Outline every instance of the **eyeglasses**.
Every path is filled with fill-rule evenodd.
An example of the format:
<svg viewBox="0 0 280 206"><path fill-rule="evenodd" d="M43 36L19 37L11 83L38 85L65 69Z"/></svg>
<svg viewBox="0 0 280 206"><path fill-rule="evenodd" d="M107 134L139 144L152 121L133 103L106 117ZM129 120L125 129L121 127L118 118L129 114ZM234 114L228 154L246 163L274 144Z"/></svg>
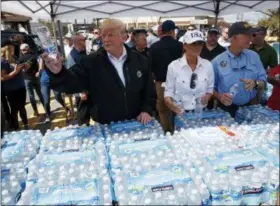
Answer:
<svg viewBox="0 0 280 206"><path fill-rule="evenodd" d="M194 31L194 29L192 27L191 29L187 29L187 31Z"/></svg>
<svg viewBox="0 0 280 206"><path fill-rule="evenodd" d="M93 34L99 34L99 32L93 32Z"/></svg>
<svg viewBox="0 0 280 206"><path fill-rule="evenodd" d="M197 88L196 87L196 83L195 81L197 78L197 74L196 73L192 73L190 84L190 88L193 89Z"/></svg>

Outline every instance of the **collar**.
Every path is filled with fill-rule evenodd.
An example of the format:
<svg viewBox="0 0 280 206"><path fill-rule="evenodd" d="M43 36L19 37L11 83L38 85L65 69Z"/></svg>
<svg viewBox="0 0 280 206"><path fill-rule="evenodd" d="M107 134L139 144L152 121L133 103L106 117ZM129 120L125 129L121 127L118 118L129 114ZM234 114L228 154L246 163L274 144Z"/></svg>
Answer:
<svg viewBox="0 0 280 206"><path fill-rule="evenodd" d="M76 53L80 54L81 53L85 53L86 51L87 50L82 50L78 51L75 47L72 47L72 51L73 49ZM71 48L71 47L70 46L70 48Z"/></svg>
<svg viewBox="0 0 280 206"><path fill-rule="evenodd" d="M268 46L268 45L266 41L264 41L264 44L262 48L258 50L255 48L255 44L251 44L250 48L256 51L259 51L267 48Z"/></svg>
<svg viewBox="0 0 280 206"><path fill-rule="evenodd" d="M116 60L120 61L127 57L127 51L125 47L126 46L123 46L123 50L122 55L118 58L120 59L118 59L108 52L107 53L108 57L111 58L115 59Z"/></svg>
<svg viewBox="0 0 280 206"><path fill-rule="evenodd" d="M160 40L170 40L170 39L174 40L175 39L170 36L164 36L160 38L162 39Z"/></svg>
<svg viewBox="0 0 280 206"><path fill-rule="evenodd" d="M187 60L185 56L185 54L179 59L181 60L179 60L181 64L181 68L184 68L182 67L186 66L190 68L190 65L189 67ZM202 59L199 55L197 58L197 64L196 68L201 67L199 66L203 66Z"/></svg>
<svg viewBox="0 0 280 206"><path fill-rule="evenodd" d="M240 57L241 58L244 54L243 50L242 52L241 50L240 56L237 56L230 51L228 46L227 48L226 46L226 51L229 57L234 59Z"/></svg>

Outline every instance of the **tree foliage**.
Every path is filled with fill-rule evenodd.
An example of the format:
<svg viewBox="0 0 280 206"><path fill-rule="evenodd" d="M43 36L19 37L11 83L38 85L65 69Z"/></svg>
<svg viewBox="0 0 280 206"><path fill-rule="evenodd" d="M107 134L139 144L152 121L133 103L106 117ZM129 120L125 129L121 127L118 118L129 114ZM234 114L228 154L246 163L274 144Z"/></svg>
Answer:
<svg viewBox="0 0 280 206"><path fill-rule="evenodd" d="M280 8L276 8L278 9L271 9L266 12L266 15L267 13L268 17L262 19L258 22L258 26L263 26L275 32L275 31L279 31L280 12Z"/></svg>

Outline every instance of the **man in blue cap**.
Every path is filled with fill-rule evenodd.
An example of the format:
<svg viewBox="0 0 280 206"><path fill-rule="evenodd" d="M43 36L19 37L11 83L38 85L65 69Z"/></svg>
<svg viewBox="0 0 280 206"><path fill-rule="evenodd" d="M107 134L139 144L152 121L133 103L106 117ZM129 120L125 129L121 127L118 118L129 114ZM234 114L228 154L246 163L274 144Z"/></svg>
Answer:
<svg viewBox="0 0 280 206"><path fill-rule="evenodd" d="M229 36L231 39L231 45L225 49L227 50L212 60L215 76L214 95L217 99L221 108L227 111L234 117L238 108L250 104L250 101L256 96L258 87L262 87L266 81L266 74L261 61L257 53L247 49L250 47L251 34L255 31L247 22L236 22L229 28Z"/></svg>
<svg viewBox="0 0 280 206"><path fill-rule="evenodd" d="M149 59L151 68L155 78L156 83L157 101L157 111L159 112L160 122L165 132L173 130L172 118L172 114L165 104L164 99L164 90L167 72L168 65L173 61L181 57L183 53L183 44L175 39L175 31L176 27L174 22L170 20L165 20L161 26L162 30L162 34L161 39L153 44L150 48L150 54Z"/></svg>

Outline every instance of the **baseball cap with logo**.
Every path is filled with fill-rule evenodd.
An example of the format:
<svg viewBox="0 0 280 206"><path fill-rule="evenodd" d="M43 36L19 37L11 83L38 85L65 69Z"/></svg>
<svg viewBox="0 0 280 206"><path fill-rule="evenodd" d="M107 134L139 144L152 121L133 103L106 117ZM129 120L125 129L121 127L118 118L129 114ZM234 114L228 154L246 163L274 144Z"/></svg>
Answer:
<svg viewBox="0 0 280 206"><path fill-rule="evenodd" d="M219 34L220 33L219 29L215 28L210 28L207 33L210 34Z"/></svg>
<svg viewBox="0 0 280 206"><path fill-rule="evenodd" d="M243 34L247 34L249 35L255 32L256 32L257 29L252 27L251 25L246 22L236 22L231 25L229 29L228 34L230 38L234 35Z"/></svg>
<svg viewBox="0 0 280 206"><path fill-rule="evenodd" d="M203 33L198 30L195 30L191 31L187 31L184 36L183 39L183 43L190 44L194 43L195 42L201 42L205 43L205 41L203 37Z"/></svg>

